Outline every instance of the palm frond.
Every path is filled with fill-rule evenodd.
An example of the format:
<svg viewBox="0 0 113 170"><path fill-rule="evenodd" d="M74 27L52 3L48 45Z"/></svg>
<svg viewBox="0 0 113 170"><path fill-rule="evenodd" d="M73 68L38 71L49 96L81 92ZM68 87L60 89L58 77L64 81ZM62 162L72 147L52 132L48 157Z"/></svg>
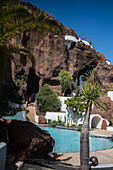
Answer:
<svg viewBox="0 0 113 170"><path fill-rule="evenodd" d="M3 7L0 11L0 24L2 24L13 19L16 19L19 18L17 19L28 16L33 16L31 12L32 11L30 11L23 7L19 6L18 5L15 9L15 6L11 6L13 7Z"/></svg>
<svg viewBox="0 0 113 170"><path fill-rule="evenodd" d="M94 100L94 105L98 108L102 109L103 110L107 110L107 106L101 101L99 99L97 100L98 99Z"/></svg>
<svg viewBox="0 0 113 170"><path fill-rule="evenodd" d="M33 56L30 51L26 48L23 47L9 46L9 49L6 45L8 41L17 35L21 34L20 33L25 31L28 30L36 28L38 31L44 35L48 30L59 33L61 31L60 24L50 15L46 13L42 12L35 15L32 12L25 8L21 6L17 6L16 4L15 2L19 0L11 0L14 1L13 5L16 5L16 6L5 6L7 5L2 6L3 2L3 0L0 0L0 48L5 47L6 49L6 54L8 55L4 55L1 49L0 53L0 57L9 56L15 63L14 55L13 57L12 53L16 53L26 55L29 57L32 62L33 68L35 65L35 61ZM5 0L5 2L10 2L7 0ZM5 51L4 52L5 54Z"/></svg>
<svg viewBox="0 0 113 170"><path fill-rule="evenodd" d="M44 12L40 12L36 17L38 21L41 21L49 23L55 26L60 26L59 22L55 19L52 17L53 16Z"/></svg>
<svg viewBox="0 0 113 170"><path fill-rule="evenodd" d="M50 30L54 32L57 32L58 35L60 32L60 31L59 27L51 25L51 24L44 22L37 21L33 18L35 17L27 17L22 20L20 20L17 22L18 21L11 23L7 23L7 25L6 26L2 28L2 35L0 31L0 33L1 37L0 35L0 44L2 44L9 40L10 39L14 37L20 33L30 29L36 28L41 34L45 35L44 32L48 32L48 30Z"/></svg>
<svg viewBox="0 0 113 170"><path fill-rule="evenodd" d="M81 88L81 95L85 96L86 98L92 100L97 98L100 97L101 89L100 85L96 83L97 84L93 83L95 84L89 83L88 84L82 85Z"/></svg>
<svg viewBox="0 0 113 170"><path fill-rule="evenodd" d="M29 57L32 63L33 68L35 68L35 61L34 57L31 53L30 50L24 47L16 46L9 46L9 52L11 53L22 54L26 56L28 56L28 59Z"/></svg>
<svg viewBox="0 0 113 170"><path fill-rule="evenodd" d="M8 51L8 55L9 57L15 64L16 66L16 62L14 57L13 54Z"/></svg>
<svg viewBox="0 0 113 170"><path fill-rule="evenodd" d="M87 81L92 74L93 76L93 71L92 70L88 70L88 71L84 73L82 77L82 81Z"/></svg>
<svg viewBox="0 0 113 170"><path fill-rule="evenodd" d="M20 0L10 0L12 1L6 0L0 0L0 7L6 6L6 5L14 3L13 4L17 3L15 4L18 4L20 3Z"/></svg>

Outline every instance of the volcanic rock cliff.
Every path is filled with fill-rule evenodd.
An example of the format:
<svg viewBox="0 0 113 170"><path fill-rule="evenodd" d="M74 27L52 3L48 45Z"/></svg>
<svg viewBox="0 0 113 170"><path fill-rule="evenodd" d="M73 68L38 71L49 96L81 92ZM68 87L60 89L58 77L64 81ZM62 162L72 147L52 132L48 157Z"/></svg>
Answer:
<svg viewBox="0 0 113 170"><path fill-rule="evenodd" d="M87 45L83 42L79 40L79 38L77 34L71 29L63 25L62 24L63 32L63 33L59 35L54 35L53 33L49 32L45 36L41 35L38 31L30 30L32 31L27 31L23 33L15 38L12 39L10 43L13 44L23 46L29 48L32 53L34 56L36 62L35 71L32 69L32 65L29 59L25 56L21 55L22 56L15 55L15 61L16 59L17 68L14 63L9 61L9 64L7 68L6 73L4 80L5 83L10 82L12 81L16 83L18 82L18 75L25 75L27 79L25 83L21 86L20 91L20 93L26 92L28 96L34 93L38 92L41 86L46 83L50 85L52 89L61 94L61 87L59 81L58 73L62 70L66 70L70 72L74 78L74 80L78 79L78 83L80 77L84 72L88 70L93 69L100 82L104 85L108 84L109 83L113 83L113 65L108 65L104 56L104 55L98 52L94 49ZM71 48L68 49L67 42L66 43L64 36L66 35L71 35L77 38L78 42L72 44ZM22 5L26 7L34 12L41 10L28 3L22 2Z"/></svg>
<svg viewBox="0 0 113 170"><path fill-rule="evenodd" d="M33 93L37 92L42 85L46 83L50 85L55 91L61 93L61 87L59 81L58 73L62 70L66 70L68 71L73 75L74 79L78 78L87 70L94 69L94 71L96 75L99 79L102 84L106 84L111 83L113 82L113 66L107 64L104 55L101 54L97 52L89 46L84 44L82 41L79 41L73 45L74 46L69 49L67 47L66 42L64 38L64 35L60 35L56 36L52 33L48 33L47 36L43 37L40 33L32 30L33 31L26 32L21 34L21 36L14 39L12 39L11 43L14 44L22 46L28 47L33 54L36 62L35 71L33 71L31 63L29 59L25 56L15 56L17 66L16 68L14 63L11 63L11 76L13 81L18 81L17 76L17 75L21 75L25 74L27 77L27 81L22 88L26 91L27 89L27 94L30 95Z"/></svg>
<svg viewBox="0 0 113 170"><path fill-rule="evenodd" d="M90 69L94 69L96 75L99 79L102 84L105 84L113 82L113 66L108 65L104 56L98 52L96 52L96 50L91 48L91 46L85 45L82 41L78 41L77 43L72 44L71 48L69 49L68 50L67 43L64 37L66 35L71 35L79 39L78 35L71 29L63 25L62 26L62 30L63 30L61 35L54 35L53 33L49 32L48 32L46 36L42 36L38 31L31 30L23 33L15 38L11 40L10 44L22 46L29 48L33 55L34 55L36 63L35 70L34 72L31 67L32 66L30 61L27 57L22 55L20 56L16 55L15 58L17 66L16 68L14 64L9 62L8 72L7 70L5 80L9 82L11 79L15 82L19 80L17 80L17 75L26 75L27 79L27 80L22 89L27 90L27 94L30 95L33 93L37 92L42 85L46 83L50 85L55 91L61 92L61 89L59 81L58 74L63 69L68 71L73 75L74 79L78 78L79 80L79 76L83 74L83 72ZM32 12L37 13L42 10L29 3L23 2L21 2L21 4L31 10Z"/></svg>

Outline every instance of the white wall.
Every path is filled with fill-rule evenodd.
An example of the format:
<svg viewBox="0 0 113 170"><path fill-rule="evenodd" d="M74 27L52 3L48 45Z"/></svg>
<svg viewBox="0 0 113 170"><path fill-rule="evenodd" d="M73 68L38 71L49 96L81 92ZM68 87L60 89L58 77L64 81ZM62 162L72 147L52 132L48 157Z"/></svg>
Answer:
<svg viewBox="0 0 113 170"><path fill-rule="evenodd" d="M48 119L51 119L51 121L55 121L53 120L58 121L58 117L59 115L59 119L62 121L66 121L65 120L66 113L64 112L65 113L59 112L46 112L46 115L44 116L47 120L48 122ZM38 124L38 117L40 116L36 115L36 113L35 111L35 120Z"/></svg>
<svg viewBox="0 0 113 170"><path fill-rule="evenodd" d="M65 113L59 112L46 112L46 116L45 117L47 120L50 119L53 121L55 120L58 121L58 117L59 115L59 119L62 121L66 121L65 120L66 113L64 112Z"/></svg>
<svg viewBox="0 0 113 170"><path fill-rule="evenodd" d="M64 103L66 99L67 101L68 98L72 98L70 97L59 96L58 98L60 99L61 103L61 112L46 112L45 118L48 120L49 119L51 119L53 122L54 120L58 121L58 115L61 121L65 121L64 117L67 117L67 113L68 115L66 108L66 104ZM35 113L35 120L38 124L38 116L36 115L36 111Z"/></svg>
<svg viewBox="0 0 113 170"><path fill-rule="evenodd" d="M110 61L108 60L106 60L106 62L109 66L110 65Z"/></svg>
<svg viewBox="0 0 113 170"><path fill-rule="evenodd" d="M67 41L68 50L71 46L72 41L73 42L77 42L78 40L77 41L76 37L70 35L66 35L64 36L66 43Z"/></svg>
<svg viewBox="0 0 113 170"><path fill-rule="evenodd" d="M78 126L82 124L83 124L84 118L79 118L77 122L77 126Z"/></svg>
<svg viewBox="0 0 113 170"><path fill-rule="evenodd" d="M59 96L58 98L60 99L61 103L61 111L66 111L67 109L66 108L66 104L64 103L66 99L67 101L68 98L72 98L70 97Z"/></svg>
<svg viewBox="0 0 113 170"><path fill-rule="evenodd" d="M40 117L36 114L36 110L35 113L35 120L38 124L38 117Z"/></svg>
<svg viewBox="0 0 113 170"><path fill-rule="evenodd" d="M108 91L107 94L107 96L111 98L112 102L113 100L113 91Z"/></svg>
<svg viewBox="0 0 113 170"><path fill-rule="evenodd" d="M77 42L78 41L76 37L69 35L65 35L65 37L64 37L66 41Z"/></svg>
<svg viewBox="0 0 113 170"><path fill-rule="evenodd" d="M107 128L108 131L113 131L113 127L110 126L108 127Z"/></svg>

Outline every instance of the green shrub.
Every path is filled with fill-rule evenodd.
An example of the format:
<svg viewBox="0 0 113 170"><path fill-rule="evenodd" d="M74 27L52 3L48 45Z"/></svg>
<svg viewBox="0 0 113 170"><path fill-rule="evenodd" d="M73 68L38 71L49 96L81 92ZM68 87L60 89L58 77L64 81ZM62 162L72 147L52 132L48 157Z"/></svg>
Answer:
<svg viewBox="0 0 113 170"><path fill-rule="evenodd" d="M58 122L60 119L59 114L58 116Z"/></svg>
<svg viewBox="0 0 113 170"><path fill-rule="evenodd" d="M65 126L65 122L62 122L62 125Z"/></svg>
<svg viewBox="0 0 113 170"><path fill-rule="evenodd" d="M29 112L29 110L25 109L27 110L24 110L27 115Z"/></svg>
<svg viewBox="0 0 113 170"><path fill-rule="evenodd" d="M52 123L51 122L51 119L48 119L48 124Z"/></svg>
<svg viewBox="0 0 113 170"><path fill-rule="evenodd" d="M39 116L41 114L37 111L36 110L36 115Z"/></svg>
<svg viewBox="0 0 113 170"><path fill-rule="evenodd" d="M62 125L62 121L60 119L57 123L60 125Z"/></svg>
<svg viewBox="0 0 113 170"><path fill-rule="evenodd" d="M57 123L60 125L62 125L62 122L59 115L58 114L58 119Z"/></svg>
<svg viewBox="0 0 113 170"><path fill-rule="evenodd" d="M36 96L36 100L37 104L41 103L41 111L43 112L47 112L47 111L51 112L55 112L60 111L61 105L61 103L59 99L58 98L58 97L54 92L49 86L45 84L37 94Z"/></svg>
<svg viewBox="0 0 113 170"><path fill-rule="evenodd" d="M73 77L72 76L69 72L65 70L61 70L59 74L59 77L60 83L62 87L62 91L65 95L65 92L67 89L72 87L74 83Z"/></svg>
<svg viewBox="0 0 113 170"><path fill-rule="evenodd" d="M72 124L72 126L75 126L75 124Z"/></svg>
<svg viewBox="0 0 113 170"><path fill-rule="evenodd" d="M66 116L64 116L64 121L66 124Z"/></svg>
<svg viewBox="0 0 113 170"><path fill-rule="evenodd" d="M82 128L82 125L78 125L80 126L77 126L77 128L80 132Z"/></svg>
<svg viewBox="0 0 113 170"><path fill-rule="evenodd" d="M112 124L112 120L109 120L109 126L112 126L113 122Z"/></svg>
<svg viewBox="0 0 113 170"><path fill-rule="evenodd" d="M70 118L67 118L67 124L69 127L70 123Z"/></svg>
<svg viewBox="0 0 113 170"><path fill-rule="evenodd" d="M57 125L57 121L52 121L50 124L51 127L55 127Z"/></svg>

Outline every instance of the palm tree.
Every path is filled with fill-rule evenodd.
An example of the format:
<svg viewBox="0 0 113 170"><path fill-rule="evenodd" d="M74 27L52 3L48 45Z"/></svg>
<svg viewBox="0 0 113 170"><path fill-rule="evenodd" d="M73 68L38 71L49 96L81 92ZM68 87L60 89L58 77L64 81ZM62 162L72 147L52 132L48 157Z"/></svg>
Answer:
<svg viewBox="0 0 113 170"><path fill-rule="evenodd" d="M34 67L35 62L33 56L28 49L24 47L20 47L16 46L14 47L9 45L9 40L11 39L22 32L24 32L27 30L34 29L34 28L42 34L45 35L45 33L49 30L59 33L61 31L60 28L61 28L59 23L50 15L45 12L40 12L37 14L32 14L32 12L25 8L19 5L19 0L12 0L11 2L16 2L18 1L18 5L11 6L6 6L6 3L5 4L3 0L0 0L0 66L1 70L0 75L0 83L2 82L6 66L7 66L7 60L9 56L13 61L15 61L14 58L13 53L18 53L26 55L29 57ZM6 1L7 3L7 0L5 0Z"/></svg>
<svg viewBox="0 0 113 170"><path fill-rule="evenodd" d="M81 132L80 141L80 159L82 170L88 170L89 168L89 125L90 115L92 111L92 105L98 106L99 107L103 109L105 109L105 105L100 102L99 99L101 92L101 87L95 76L92 71L91 75L89 75L89 79L87 76L88 83L82 86L81 85L81 90L82 100L84 97L84 102L88 103L87 104L86 110L84 118L84 120Z"/></svg>

